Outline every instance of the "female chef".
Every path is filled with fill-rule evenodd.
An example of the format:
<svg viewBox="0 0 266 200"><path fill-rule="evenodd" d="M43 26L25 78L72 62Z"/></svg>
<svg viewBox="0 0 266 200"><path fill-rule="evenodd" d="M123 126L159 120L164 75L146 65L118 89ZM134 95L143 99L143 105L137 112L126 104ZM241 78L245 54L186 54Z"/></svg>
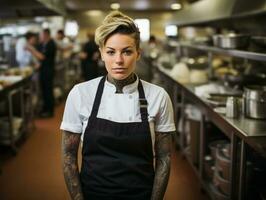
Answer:
<svg viewBox="0 0 266 200"><path fill-rule="evenodd" d="M169 178L170 166L171 135L175 130L172 105L169 97L163 88L149 83L139 79L135 72L136 62L140 56L140 35L139 30L132 19L118 11L114 11L109 14L95 32L95 40L100 49L101 57L104 62L108 72L107 76L97 78L77 85L70 91L65 107L63 119L60 127L63 131L62 144L62 162L65 181L72 199L105 200L159 200L163 199ZM82 140L82 162L80 172L78 166L78 148Z"/></svg>

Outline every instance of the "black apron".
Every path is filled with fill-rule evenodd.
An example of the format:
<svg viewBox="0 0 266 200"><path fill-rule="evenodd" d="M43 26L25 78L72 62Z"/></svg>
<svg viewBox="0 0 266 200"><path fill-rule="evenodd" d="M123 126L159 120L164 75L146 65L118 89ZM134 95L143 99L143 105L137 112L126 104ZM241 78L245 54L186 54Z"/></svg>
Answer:
<svg viewBox="0 0 266 200"><path fill-rule="evenodd" d="M98 87L91 114L84 134L82 154L82 165L80 174L83 194L86 200L149 200L151 196L154 178L153 158L152 143L148 119L147 107L147 103L141 81L139 79L138 88L140 104L141 122L123 123L119 123L111 121L105 119L97 118L97 115L104 87L106 77L102 77Z"/></svg>

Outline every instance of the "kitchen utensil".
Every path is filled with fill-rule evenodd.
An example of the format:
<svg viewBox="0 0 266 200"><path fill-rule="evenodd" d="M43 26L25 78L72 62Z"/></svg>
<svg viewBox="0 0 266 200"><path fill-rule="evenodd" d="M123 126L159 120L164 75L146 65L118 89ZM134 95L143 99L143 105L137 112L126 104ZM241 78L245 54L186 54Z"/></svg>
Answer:
<svg viewBox="0 0 266 200"><path fill-rule="evenodd" d="M235 97L228 97L226 103L226 117L231 118L237 118L239 115L239 103L237 98Z"/></svg>
<svg viewBox="0 0 266 200"><path fill-rule="evenodd" d="M244 48L248 46L249 41L249 37L248 35L240 34L231 33L229 34L221 34L213 35L213 42L214 46L222 48L231 49Z"/></svg>
<svg viewBox="0 0 266 200"><path fill-rule="evenodd" d="M217 171L215 171L213 178L213 182L214 186L220 190L223 194L228 195L229 195L230 189L230 182L221 177L221 174Z"/></svg>
<svg viewBox="0 0 266 200"><path fill-rule="evenodd" d="M222 148L222 144L221 146L217 148L216 152L216 156L215 163L216 171L220 173L221 178L226 179L224 180L229 180L230 172L230 168L231 162L230 158L226 157L223 152Z"/></svg>
<svg viewBox="0 0 266 200"><path fill-rule="evenodd" d="M266 119L266 85L251 85L253 86L248 86L244 88L244 112L246 117L248 117L258 119Z"/></svg>

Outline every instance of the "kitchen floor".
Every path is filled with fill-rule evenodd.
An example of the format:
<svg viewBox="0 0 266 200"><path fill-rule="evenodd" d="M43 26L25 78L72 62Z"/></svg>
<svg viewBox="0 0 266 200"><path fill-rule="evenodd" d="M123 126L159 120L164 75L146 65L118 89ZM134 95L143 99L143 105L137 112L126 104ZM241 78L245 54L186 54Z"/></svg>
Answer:
<svg viewBox="0 0 266 200"><path fill-rule="evenodd" d="M2 157L0 180L0 200L66 200L70 199L64 183L61 166L60 149L61 136L59 128L64 107L62 103L56 109L56 113L53 119L39 119L35 121L36 128L19 147L18 152L16 156L6 156L6 154L11 151L5 148L1 148L1 159ZM182 156L180 152L176 151L173 146L172 162L170 178L165 198L165 200L202 200L209 199L201 193L199 183L197 178L189 164Z"/></svg>

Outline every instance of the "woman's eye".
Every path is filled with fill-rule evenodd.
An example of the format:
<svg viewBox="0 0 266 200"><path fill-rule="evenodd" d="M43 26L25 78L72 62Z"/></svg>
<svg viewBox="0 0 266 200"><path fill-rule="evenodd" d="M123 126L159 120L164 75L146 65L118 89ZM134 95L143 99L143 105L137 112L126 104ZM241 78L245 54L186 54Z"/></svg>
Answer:
<svg viewBox="0 0 266 200"><path fill-rule="evenodd" d="M131 55L132 53L132 51L131 50L128 50L124 51L124 54L127 55Z"/></svg>
<svg viewBox="0 0 266 200"><path fill-rule="evenodd" d="M107 51L107 54L110 55L114 55L114 51Z"/></svg>

